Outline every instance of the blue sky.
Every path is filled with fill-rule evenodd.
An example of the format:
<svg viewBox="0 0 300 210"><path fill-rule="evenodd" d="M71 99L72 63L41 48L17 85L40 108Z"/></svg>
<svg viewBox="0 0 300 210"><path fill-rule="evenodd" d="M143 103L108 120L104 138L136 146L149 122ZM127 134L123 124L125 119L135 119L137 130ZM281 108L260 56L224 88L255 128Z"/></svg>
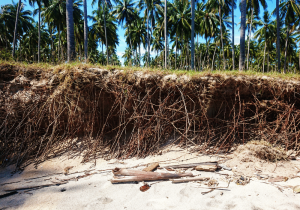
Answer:
<svg viewBox="0 0 300 210"><path fill-rule="evenodd" d="M121 25L119 25L118 28L119 41L119 45L117 47L117 54L121 62L123 63L123 59L122 56L126 49L127 45L125 41L124 34L125 31ZM97 9L97 5L91 6L92 0L87 0L87 7L88 15L92 15L92 11ZM239 37L240 35L239 26L240 25L235 25L235 39L234 37L235 44L239 44ZM270 12L272 12L275 8L275 0L272 2L271 0L267 0L268 8L266 9ZM240 21L240 16L241 14L239 8L237 7L234 12L235 14L235 23L238 24ZM28 0L22 0L22 2L26 4L26 9L31 10L34 8L29 5ZM12 2L11 0L1 0L1 4L0 5L8 4ZM199 42L204 43L205 41L204 39L200 38L199 37ZM142 55L145 51L145 50L142 46L141 51ZM260 17L262 17L263 10L261 7L261 13ZM88 25L90 25L93 23L89 20ZM241 0L238 0L238 5L240 1ZM34 18L37 20L37 17ZM152 54L154 55L154 51ZM17 0L15 0L16 3Z"/></svg>

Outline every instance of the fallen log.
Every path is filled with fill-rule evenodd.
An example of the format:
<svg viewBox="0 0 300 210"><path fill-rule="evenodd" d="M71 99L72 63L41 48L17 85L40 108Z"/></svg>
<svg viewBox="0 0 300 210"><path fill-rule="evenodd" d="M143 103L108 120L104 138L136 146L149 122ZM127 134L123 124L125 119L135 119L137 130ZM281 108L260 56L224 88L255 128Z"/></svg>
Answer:
<svg viewBox="0 0 300 210"><path fill-rule="evenodd" d="M13 191L28 190L35 190L47 187L58 186L68 183L69 182L63 182L59 183L48 184L40 185L32 186L17 188L13 189L9 190L10 189L4 191L9 192Z"/></svg>
<svg viewBox="0 0 300 210"><path fill-rule="evenodd" d="M123 168L124 169L116 168L112 170L113 174L116 176L136 176L147 175L149 172L139 170L135 170ZM156 172L151 172L154 173L158 173Z"/></svg>
<svg viewBox="0 0 300 210"><path fill-rule="evenodd" d="M186 164L170 165L162 167L160 168L171 168L175 169L176 168L193 168L200 165L216 165L217 167L218 163L219 162L201 162L199 163L194 163Z"/></svg>
<svg viewBox="0 0 300 210"><path fill-rule="evenodd" d="M131 170L127 171L126 171L122 169L116 174L118 175L131 176L127 178L121 178L113 177L115 178L111 180L111 183L119 183L139 181L151 181L164 180L175 179L183 177L191 177L194 175L191 173L185 173L177 174L169 173L149 172L144 172L144 174L139 173L144 171ZM132 175L127 175L127 174L131 174Z"/></svg>
<svg viewBox="0 0 300 210"><path fill-rule="evenodd" d="M213 172L217 170L218 166L216 165L199 165L195 167L195 170L200 171L204 171Z"/></svg>
<svg viewBox="0 0 300 210"><path fill-rule="evenodd" d="M143 169L143 171L148 172L154 171L159 165L160 164L156 162L149 165L149 166Z"/></svg>
<svg viewBox="0 0 300 210"><path fill-rule="evenodd" d="M192 177L194 178L179 179L173 179L169 181L172 181L172 183L180 183L194 181L206 181L210 179L209 177Z"/></svg>

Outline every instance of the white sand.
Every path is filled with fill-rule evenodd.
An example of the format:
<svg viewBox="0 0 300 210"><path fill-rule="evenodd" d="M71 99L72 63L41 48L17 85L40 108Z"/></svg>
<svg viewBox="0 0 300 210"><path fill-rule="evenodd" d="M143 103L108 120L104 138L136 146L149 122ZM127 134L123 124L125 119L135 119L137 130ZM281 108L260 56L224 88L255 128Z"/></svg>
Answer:
<svg viewBox="0 0 300 210"><path fill-rule="evenodd" d="M229 180L232 180L228 189L220 190L215 190L202 196L201 192L205 192L209 191L208 186L203 183L196 183L196 182L173 184L169 181L155 182L147 182L153 186L147 191L142 193L139 189L142 183L136 184L132 183L124 184L112 184L109 180L113 177L112 172L101 172L100 169L108 169L118 167L123 168L159 161L161 166L172 164L187 163L207 161L218 161L226 163L222 157L214 156L208 156L196 154L190 154L186 151L178 148L174 148L166 151L161 155L148 157L144 159L130 159L122 161L114 160L106 161L98 158L96 166L92 163L80 164L81 158L69 159L66 155L55 159L49 160L39 165L36 170L31 164L21 174L17 173L11 176L13 166L0 170L0 191L0 195L6 193L5 190L24 187L48 184L55 182L61 182L61 180L84 175L84 170L92 170L88 173L97 173L86 177L77 179L79 181L71 180L65 184L57 186L53 186L31 191L21 190L15 195L0 199L0 209L72 209L176 209L281 209L300 209L300 194L293 193L292 187L300 184L300 174L295 174L286 182L272 184L266 180L258 180L254 175L248 184L244 185L237 185L234 181L244 172L238 171L239 165L233 171L227 171L221 170L219 173L191 171L195 175L199 175L216 179L219 183L219 187L226 187ZM300 167L300 160L296 160L289 163L289 167ZM74 166L70 171L69 175L62 174L66 166ZM271 178L281 174L275 172L269 175ZM13 184L1 185L9 182L18 182ZM31 179L39 176L46 176L41 178ZM136 168L143 169L144 165ZM54 173L59 173L61 174L50 175ZM79 171L81 173L73 173Z"/></svg>

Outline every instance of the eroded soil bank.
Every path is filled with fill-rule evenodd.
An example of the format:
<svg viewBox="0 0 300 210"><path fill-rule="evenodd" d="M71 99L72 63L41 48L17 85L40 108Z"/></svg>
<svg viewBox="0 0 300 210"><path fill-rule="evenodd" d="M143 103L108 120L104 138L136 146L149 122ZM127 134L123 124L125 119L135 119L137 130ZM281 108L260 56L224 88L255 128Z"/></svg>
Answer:
<svg viewBox="0 0 300 210"><path fill-rule="evenodd" d="M26 68L6 64L0 66L0 160L3 166L14 163L21 167L33 162L38 163L49 158L57 156L67 151L76 154L84 154L84 162L96 157L115 158L142 157L159 152L165 145L174 144L204 153L220 153L229 151L237 146L250 140L263 140L286 150L292 150L299 151L300 95L300 82L296 80L275 79L268 77L246 76L234 76L211 74L205 75L201 74L190 77L186 75L167 74L163 72L152 72L112 70L107 70L95 68L77 68L41 70L30 66Z"/></svg>

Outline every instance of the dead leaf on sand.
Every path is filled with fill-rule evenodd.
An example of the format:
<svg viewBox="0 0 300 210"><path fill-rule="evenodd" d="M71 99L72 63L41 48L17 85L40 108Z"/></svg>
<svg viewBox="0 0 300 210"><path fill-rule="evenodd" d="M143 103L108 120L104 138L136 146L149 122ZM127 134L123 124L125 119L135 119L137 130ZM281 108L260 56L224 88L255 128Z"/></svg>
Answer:
<svg viewBox="0 0 300 210"><path fill-rule="evenodd" d="M140 187L140 191L144 192L147 191L150 187L150 185L146 184Z"/></svg>
<svg viewBox="0 0 300 210"><path fill-rule="evenodd" d="M279 176L278 176L274 178L271 178L267 181L272 182L285 182L289 179L287 177Z"/></svg>

